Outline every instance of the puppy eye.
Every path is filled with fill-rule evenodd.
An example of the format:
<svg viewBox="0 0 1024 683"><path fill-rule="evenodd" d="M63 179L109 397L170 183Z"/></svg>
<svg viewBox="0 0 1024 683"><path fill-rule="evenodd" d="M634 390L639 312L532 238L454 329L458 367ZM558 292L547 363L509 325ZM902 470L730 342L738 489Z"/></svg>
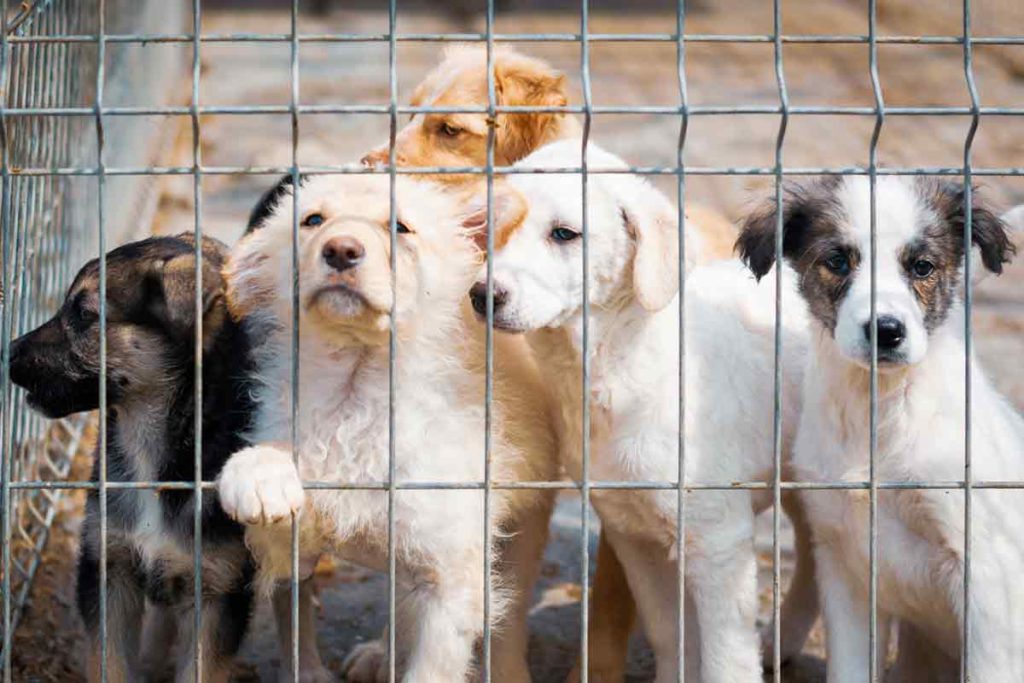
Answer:
<svg viewBox="0 0 1024 683"><path fill-rule="evenodd" d="M301 223L302 227L315 227L319 226L325 222L324 216L320 213L312 213L303 218Z"/></svg>
<svg viewBox="0 0 1024 683"><path fill-rule="evenodd" d="M849 274L850 270L850 261L845 253L837 252L830 255L825 261L826 268L833 273L839 276L845 276Z"/></svg>
<svg viewBox="0 0 1024 683"><path fill-rule="evenodd" d="M912 273L915 278L922 279L929 277L934 272L935 268L934 264L924 259L919 259L912 264Z"/></svg>
<svg viewBox="0 0 1024 683"><path fill-rule="evenodd" d="M79 297L72 309L72 318L73 324L77 327L86 327L98 321L99 316L97 311L91 309L86 306L84 301L84 297Z"/></svg>
<svg viewBox="0 0 1024 683"><path fill-rule="evenodd" d="M396 230L398 234L407 234L412 233L411 229L402 221L396 221Z"/></svg>
<svg viewBox="0 0 1024 683"><path fill-rule="evenodd" d="M552 239L557 242L567 243L579 238L581 234L564 225L557 225L551 230L550 235Z"/></svg>
<svg viewBox="0 0 1024 683"><path fill-rule="evenodd" d="M463 130L448 123L443 123L440 128L440 132L447 137L457 137Z"/></svg>

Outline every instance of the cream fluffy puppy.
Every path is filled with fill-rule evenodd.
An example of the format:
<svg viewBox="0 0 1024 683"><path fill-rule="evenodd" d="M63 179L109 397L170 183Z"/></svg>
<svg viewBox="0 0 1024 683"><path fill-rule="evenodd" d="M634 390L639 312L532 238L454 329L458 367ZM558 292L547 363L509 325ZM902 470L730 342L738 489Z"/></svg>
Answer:
<svg viewBox="0 0 1024 683"><path fill-rule="evenodd" d="M485 478L484 332L469 314L467 293L483 260L469 235L483 221L480 212L465 213L452 198L428 183L397 178L397 248L391 252L389 178L382 176L325 176L305 178L299 189L298 261L299 379L296 470L289 447L292 431L292 192L286 191L261 228L247 235L236 247L226 268L230 306L248 316L266 340L258 350L261 381L253 446L233 456L219 480L220 500L230 515L249 524L247 536L266 578L290 576L290 524L281 524L299 509L301 566L306 575L324 550L381 571L388 566L389 498L386 490L317 490L303 495L300 480L375 486L389 479L389 449L393 447L396 482L443 482L457 487L441 490L400 489L393 500L397 572L397 666L406 681L462 681L471 668L474 644L484 627L485 500L477 484ZM552 497L548 491L494 491L490 504L491 534L499 553L493 585L491 616L506 614L506 627L496 639L492 667L503 680L526 680L526 606L546 539ZM548 406L534 366L516 340L497 340L490 471L494 481L552 479L557 463ZM386 674L386 658L379 642L360 648L349 661L349 679L378 680ZM389 331L393 318L397 333L395 375L389 376ZM394 443L389 443L389 378L394 382Z"/></svg>

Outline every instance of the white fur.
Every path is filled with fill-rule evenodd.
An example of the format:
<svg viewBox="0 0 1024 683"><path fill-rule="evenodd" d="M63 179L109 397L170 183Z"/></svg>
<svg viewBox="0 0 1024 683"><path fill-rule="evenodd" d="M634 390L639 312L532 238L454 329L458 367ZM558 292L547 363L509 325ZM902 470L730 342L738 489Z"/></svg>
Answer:
<svg viewBox="0 0 1024 683"><path fill-rule="evenodd" d="M643 180L629 175L594 175L589 177L588 218L590 265L590 479L674 482L679 476L679 311L675 212L668 201ZM724 485L737 481L771 480L773 465L773 373L774 279L756 283L737 261L695 268L686 279L685 394L684 432L687 482ZM494 283L507 297L494 319L506 329L525 331L562 407L562 462L571 477L582 479L581 440L582 301L581 240L558 244L549 235L557 224L582 230L582 201L579 175L512 175L510 183L529 201L529 213L493 258ZM755 513L771 503L763 492L706 490L686 497L685 561L687 595L697 617L686 625L688 635L699 631L699 657L687 657L687 678L710 682L760 681L761 667L755 623L757 604L753 524ZM591 496L611 543L624 567L647 635L657 658L657 681L676 680L677 560L677 491L594 491ZM798 416L800 379L806 342L806 314L788 274L783 287L783 444L788 447ZM579 154L578 140L549 145L520 162L524 166L568 167ZM791 615L796 632L786 638L798 650L817 610L805 562L797 579L810 618ZM587 156L594 165L623 167L622 161L592 145Z"/></svg>
<svg viewBox="0 0 1024 683"><path fill-rule="evenodd" d="M413 232L398 236L396 288L392 291L388 261L388 178L368 177L308 179L299 190L300 213L321 212L324 225L300 230L300 331L297 448L298 471L289 473L291 422L291 352L290 272L291 196L287 197L265 226L238 245L227 270L232 304L243 308L270 332L260 352L259 411L251 441L260 445L237 454L224 470L218 487L232 515L246 521L288 518L297 507L296 480L374 485L388 480L391 449L396 482L482 483L485 476L485 424L483 367L462 312L480 258L459 224L461 215L452 200L428 185L398 178L398 216ZM394 529L397 558L399 670L406 681L458 681L466 676L484 618L484 493L480 489L398 490L394 497ZM382 570L388 567L389 493L381 490L308 491L300 520L300 553L308 570L321 552L331 550L350 560ZM250 525L247 536L267 576L282 577L290 573L289 525ZM492 476L505 480L523 456L506 436L503 403L495 401L492 416ZM325 265L320 255L324 243L339 236L356 237L366 246L367 260L341 277ZM394 314L397 333L394 403L394 443L389 445L389 321ZM490 511L492 537L509 518L509 496L493 492ZM500 617L507 594L498 576L493 576L492 618ZM342 281L362 298L340 291L314 298L320 287Z"/></svg>
<svg viewBox="0 0 1024 683"><path fill-rule="evenodd" d="M879 375L875 475L880 482L950 482L964 479L965 411L963 309L956 303L945 321L929 334L920 323L921 311L898 267L898 253L928 210L906 179L878 178L878 310L903 317L909 331L907 363L887 365ZM964 609L964 496L960 490L881 490L878 495L877 535L879 633L891 617L905 622L930 644L932 665L958 672ZM869 478L869 372L865 366L865 345L848 331L867 320L867 260L853 275L849 301L841 306L835 339L817 323L805 383L804 409L795 445L794 466L802 479L813 482L864 481ZM1017 492L981 489L972 493L970 680L991 682L1024 680L1024 550L1018 533L1024 524L1024 501ZM814 528L817 566L828 639L828 678L830 682L868 681L869 495L865 490L808 492L803 496ZM1024 479L1024 421L995 390L972 356L972 475L975 482ZM863 179L847 179L837 194L846 217L842 229L863 248L868 238L868 187Z"/></svg>

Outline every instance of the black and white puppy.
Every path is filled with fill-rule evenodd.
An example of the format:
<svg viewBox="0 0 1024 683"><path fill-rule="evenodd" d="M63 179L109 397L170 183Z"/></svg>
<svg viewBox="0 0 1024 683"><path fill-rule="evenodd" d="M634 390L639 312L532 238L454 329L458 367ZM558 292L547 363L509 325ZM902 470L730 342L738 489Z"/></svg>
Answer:
<svg viewBox="0 0 1024 683"><path fill-rule="evenodd" d="M184 234L173 237L155 237L120 247L107 254L107 475L110 482L187 482L195 480L195 432L194 375L196 319L194 235ZM192 491L113 488L107 492L107 572L108 679L133 681L163 675L176 654L176 680L195 681L194 576L194 497ZM54 318L11 343L10 378L27 391L28 404L52 419L97 408L100 377L99 316L99 264L95 259L81 268ZM228 315L221 275L225 246L207 237L202 243L202 479L213 482L229 455L245 446L242 436L251 420L249 344L241 326ZM203 680L225 681L250 619L254 565L243 539L243 530L222 511L213 490L203 492L201 539ZM89 490L78 568L78 605L91 638L90 679L100 678L100 500L98 490ZM91 477L98 482L100 464L98 456Z"/></svg>
<svg viewBox="0 0 1024 683"><path fill-rule="evenodd" d="M1006 224L975 194L972 202L960 183L889 176L878 178L872 219L872 189L866 177L832 178L789 191L780 218L773 203L747 220L737 247L757 277L765 275L774 263L776 226L781 217L784 257L798 274L800 291L812 316L812 347L805 375L803 407L792 462L801 480L813 482L865 482L870 477L872 339L877 343L877 410L874 473L880 483L953 482L965 479L965 439L970 436L972 477L978 482L1018 481L1024 477L1024 418L999 394L965 344L963 291L968 213L978 265L997 275L1015 252ZM971 493L970 547L967 543L964 491L942 485L930 488L883 488L877 495L877 592L879 661L884 661L887 620L899 621L900 652L894 679L912 681L959 680L961 651L969 646L968 679L990 682L1024 681L1024 542L1024 498L1018 492L981 487ZM828 647L828 681L836 683L869 681L870 497L863 489L800 491L811 520ZM964 600L968 554L970 558L970 600ZM971 394L965 391L965 362L970 366ZM872 286L871 249L876 253ZM873 308L878 326L872 329Z"/></svg>

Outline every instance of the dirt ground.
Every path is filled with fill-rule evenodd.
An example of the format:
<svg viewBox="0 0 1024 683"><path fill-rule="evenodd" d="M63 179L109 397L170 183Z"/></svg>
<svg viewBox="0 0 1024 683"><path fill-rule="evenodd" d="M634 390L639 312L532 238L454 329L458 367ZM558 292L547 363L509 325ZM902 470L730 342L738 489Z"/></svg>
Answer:
<svg viewBox="0 0 1024 683"><path fill-rule="evenodd" d="M80 681L82 635L73 611L73 567L80 501L72 495L58 521L13 650L16 680ZM562 681L576 655L579 626L579 499L566 495L558 509L531 620L531 665L536 681ZM976 347L986 369L1019 409L1024 404L1024 261L1021 257L1001 278L991 278L976 291ZM687 83L691 104L778 104L771 44L694 43L687 47ZM200 100L205 104L288 104L290 95L288 44L205 44ZM356 567L338 566L320 572L319 641L329 667L337 671L346 652L356 643L376 636L386 621L386 582L382 576ZM674 44L596 43L590 49L594 104L673 105L679 101ZM387 104L388 94L386 44L303 44L299 57L302 103ZM961 47L954 45L885 45L879 48L880 74L886 102L891 105L968 105ZM784 51L787 86L793 105L873 105L866 45L790 45ZM686 144L686 162L692 165L771 166L779 123L776 115L697 116L691 121ZM202 117L202 161L210 166L289 164L292 149L288 116L219 116ZM873 117L804 116L791 119L784 147L787 166L866 164ZM951 166L961 164L967 116L906 117L888 118L880 140L880 158L888 165ZM356 160L367 148L387 138L386 116L334 114L301 116L299 158L302 165ZM678 116L596 115L592 139L639 165L674 165L680 121ZM274 178L258 176L207 176L202 183L202 230L231 243L242 231L248 211ZM1024 47L977 46L975 72L983 105L1020 105L1024 100ZM785 0L785 34L867 33L865 3L840 0ZM706 0L689 15L687 33L770 33L772 4L736 0ZM1015 117L989 117L982 122L974 147L973 163L982 167L1019 167L1024 154L1024 122ZM736 219L769 187L766 180L740 176L688 178L687 195ZM596 32L672 32L675 28L674 3L637 2L629 13L602 9L611 4L595 2L590 29ZM204 32L288 32L289 14L267 2L220 9L217 2L204 13ZM580 23L575 4L532 1L523 12L498 12L497 32L574 32ZM880 34L956 34L961 30L956 12L923 12L908 2L881 3ZM260 607L239 665L238 680L272 680L277 663L269 609ZM483 19L463 2L448 10L399 9L400 32L482 31ZM301 32L386 32L387 15L377 9L341 9L330 2L327 14L301 16ZM155 232L170 233L193 229L191 177L166 179ZM399 96L402 103L439 55L438 44L401 43L398 56ZM581 102L578 44L531 43L520 48L550 61L570 75L575 102ZM821 629L814 632L805 656L783 673L786 681L823 681ZM1024 202L1024 178L983 178L983 191L1004 208ZM759 531L763 619L770 613L770 518L764 518ZM654 663L640 636L636 636L629 667L629 681L652 680ZM181 142L156 164L192 163L188 121L170 118L165 125L182 126ZM1010 12L1011 24L982 13L975 24L1009 34L1024 35L1024 16ZM788 529L783 541L783 577L788 577L791 561ZM135 47L110 44L109 49L191 49L165 45ZM660 177L655 181L674 197L675 180ZM999 0L977 0L976 12L999 6Z"/></svg>

